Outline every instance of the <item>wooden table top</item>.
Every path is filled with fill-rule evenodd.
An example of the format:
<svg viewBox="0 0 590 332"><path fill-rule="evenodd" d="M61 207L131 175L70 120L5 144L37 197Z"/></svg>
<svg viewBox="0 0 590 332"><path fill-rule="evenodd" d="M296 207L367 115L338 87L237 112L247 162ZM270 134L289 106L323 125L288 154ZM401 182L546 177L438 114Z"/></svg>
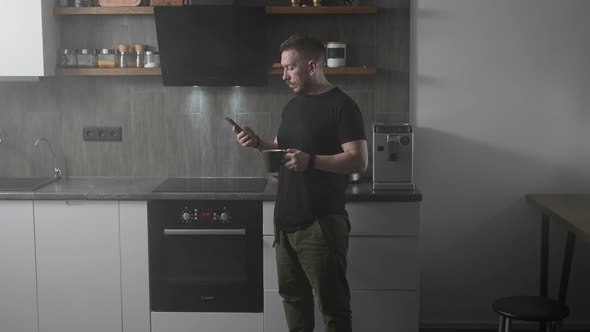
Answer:
<svg viewBox="0 0 590 332"><path fill-rule="evenodd" d="M554 218L566 224L579 238L590 241L590 194L528 194L526 197L527 202L552 218Z"/></svg>

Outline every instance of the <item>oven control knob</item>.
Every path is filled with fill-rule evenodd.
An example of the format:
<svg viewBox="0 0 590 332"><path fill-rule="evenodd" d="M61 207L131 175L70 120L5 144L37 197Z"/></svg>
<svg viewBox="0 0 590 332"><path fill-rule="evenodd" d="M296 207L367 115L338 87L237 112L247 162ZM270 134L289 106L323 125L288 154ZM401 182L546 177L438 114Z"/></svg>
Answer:
<svg viewBox="0 0 590 332"><path fill-rule="evenodd" d="M229 220L229 214L227 212L223 212L222 214L221 212L220 218L222 222L225 222Z"/></svg>
<svg viewBox="0 0 590 332"><path fill-rule="evenodd" d="M182 214L182 218L184 222L186 222L190 221L191 217L189 213L186 212Z"/></svg>

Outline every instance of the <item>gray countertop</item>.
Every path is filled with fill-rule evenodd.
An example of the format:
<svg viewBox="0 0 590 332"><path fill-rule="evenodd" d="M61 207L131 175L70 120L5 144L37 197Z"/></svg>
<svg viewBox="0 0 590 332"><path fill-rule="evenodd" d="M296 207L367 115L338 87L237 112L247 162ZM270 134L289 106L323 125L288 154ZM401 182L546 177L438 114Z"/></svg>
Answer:
<svg viewBox="0 0 590 332"><path fill-rule="evenodd" d="M187 200L200 199L238 199L271 201L275 200L277 185L269 181L264 192L252 193L235 192L219 193L196 192L178 193L152 192L156 187L163 182L166 178L142 177L68 177L32 192L0 192L0 200L151 200L162 199L166 200L177 199ZM347 190L347 201L376 202L414 202L423 200L420 190L382 190L374 191L371 183L359 183L357 184L350 184Z"/></svg>

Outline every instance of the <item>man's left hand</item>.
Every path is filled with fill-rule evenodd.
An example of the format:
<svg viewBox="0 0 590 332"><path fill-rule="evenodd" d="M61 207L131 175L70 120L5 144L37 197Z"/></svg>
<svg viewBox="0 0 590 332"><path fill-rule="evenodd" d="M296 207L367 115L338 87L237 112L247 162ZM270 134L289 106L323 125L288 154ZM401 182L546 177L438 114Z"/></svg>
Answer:
<svg viewBox="0 0 590 332"><path fill-rule="evenodd" d="M296 149L288 149L285 155L285 159L289 160L284 164L289 170L299 172L303 172L307 170L309 163L309 154Z"/></svg>

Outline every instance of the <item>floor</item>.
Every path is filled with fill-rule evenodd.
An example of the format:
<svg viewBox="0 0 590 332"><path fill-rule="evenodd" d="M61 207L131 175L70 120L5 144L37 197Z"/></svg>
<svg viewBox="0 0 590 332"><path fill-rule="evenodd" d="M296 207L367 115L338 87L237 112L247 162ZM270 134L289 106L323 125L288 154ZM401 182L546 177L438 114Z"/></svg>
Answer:
<svg viewBox="0 0 590 332"><path fill-rule="evenodd" d="M470 329L438 329L428 328L424 328L419 330L421 331L419 332L496 332L499 330L495 329L480 329L476 330ZM570 330L564 329L560 332L590 332L590 330L586 329L580 329ZM533 332L538 330L524 329L515 329L511 331L514 332Z"/></svg>

